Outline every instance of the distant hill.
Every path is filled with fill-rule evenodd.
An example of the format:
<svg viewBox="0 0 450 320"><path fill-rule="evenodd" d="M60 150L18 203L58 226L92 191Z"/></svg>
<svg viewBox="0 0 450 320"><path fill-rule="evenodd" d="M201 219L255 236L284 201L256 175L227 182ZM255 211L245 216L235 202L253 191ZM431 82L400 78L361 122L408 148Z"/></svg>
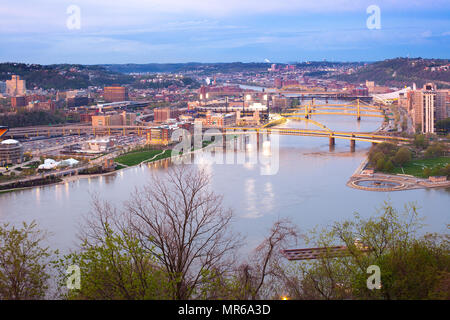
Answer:
<svg viewBox="0 0 450 320"><path fill-rule="evenodd" d="M356 69L355 73L349 74L345 74L333 76L328 76L336 79L353 83L363 83L367 80L374 81L380 85L400 87L407 85L411 85L413 82L420 86L427 82L435 82L440 88L450 88L450 61L447 59L397 58L371 63Z"/></svg>
<svg viewBox="0 0 450 320"><path fill-rule="evenodd" d="M138 64L106 64L101 66L110 71L124 73L172 73L192 71L196 70L201 74L216 73L220 72L227 73L231 72L250 71L258 72L267 70L271 65L270 63L244 63L240 62L224 63L203 63L192 62L188 63L172 63L162 64L158 63Z"/></svg>
<svg viewBox="0 0 450 320"><path fill-rule="evenodd" d="M13 74L20 76L27 81L27 88L31 89L37 87L45 89L49 89L53 88L58 90L87 88L89 86L101 86L115 84L124 84L131 83L134 79L130 76L115 72L110 71L101 66L69 65L70 64L50 65L45 66L37 64L7 63L0 63L0 81L10 80Z"/></svg>

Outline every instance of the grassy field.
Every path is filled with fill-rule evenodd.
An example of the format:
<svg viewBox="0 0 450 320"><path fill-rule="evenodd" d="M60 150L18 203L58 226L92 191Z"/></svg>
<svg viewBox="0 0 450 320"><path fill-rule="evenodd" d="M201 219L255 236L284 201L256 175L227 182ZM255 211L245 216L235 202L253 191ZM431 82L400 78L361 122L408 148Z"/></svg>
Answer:
<svg viewBox="0 0 450 320"><path fill-rule="evenodd" d="M159 155L152 160L153 161L155 161L163 159L170 157L171 157L171 151L173 150L165 150L165 152L163 154Z"/></svg>
<svg viewBox="0 0 450 320"><path fill-rule="evenodd" d="M418 177L424 178L423 174L423 170L426 166L431 169L437 166L444 167L450 163L450 157L438 157L440 158L426 159L420 159L413 160L407 163L402 167L397 167L391 172L397 174L403 174L412 175Z"/></svg>
<svg viewBox="0 0 450 320"><path fill-rule="evenodd" d="M162 150L145 150L147 151L143 151L131 152L120 156L115 159L115 162L128 166L133 166L141 163L152 158L156 155L162 152ZM167 152L163 155L167 154Z"/></svg>

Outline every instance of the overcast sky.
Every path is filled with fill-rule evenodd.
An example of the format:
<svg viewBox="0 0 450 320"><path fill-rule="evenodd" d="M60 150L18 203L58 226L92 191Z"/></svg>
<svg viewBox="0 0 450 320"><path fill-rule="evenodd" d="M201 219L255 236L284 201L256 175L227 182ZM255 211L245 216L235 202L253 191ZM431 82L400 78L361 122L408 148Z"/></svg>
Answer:
<svg viewBox="0 0 450 320"><path fill-rule="evenodd" d="M393 0L389 1L309 0L86 0L0 0L0 62L10 61L47 64L58 63L80 63L87 64L108 63L199 62L265 61L286 62L316 60L351 61L371 61L402 56L437 58L450 58L450 0ZM370 15L366 11L371 4L380 7L381 29L369 29L366 22ZM80 9L80 29L68 28L67 22L74 22L74 14L66 13L71 4Z"/></svg>

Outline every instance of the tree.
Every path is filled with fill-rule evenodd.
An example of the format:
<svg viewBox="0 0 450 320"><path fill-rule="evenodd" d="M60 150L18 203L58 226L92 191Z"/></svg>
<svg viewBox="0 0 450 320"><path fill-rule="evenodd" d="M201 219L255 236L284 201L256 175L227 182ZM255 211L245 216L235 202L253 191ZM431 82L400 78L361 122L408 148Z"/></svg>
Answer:
<svg viewBox="0 0 450 320"><path fill-rule="evenodd" d="M384 167L384 171L389 172L393 170L394 168L394 166L391 160L389 159L386 163L385 161Z"/></svg>
<svg viewBox="0 0 450 320"><path fill-rule="evenodd" d="M423 149L427 147L428 143L427 139L426 139L425 135L421 134L416 134L414 137L414 144L417 148L421 148Z"/></svg>
<svg viewBox="0 0 450 320"><path fill-rule="evenodd" d="M156 258L140 246L137 238L121 220L115 209L106 202L101 202L98 198L94 198L93 205L93 212L86 220L80 235L82 242L79 250L66 256L61 265L61 287L65 287L68 277L66 271L71 264L80 267L80 288L64 292L61 297L69 299L110 300L167 299L171 297L171 289L167 275L158 263Z"/></svg>
<svg viewBox="0 0 450 320"><path fill-rule="evenodd" d="M241 240L229 230L229 225L233 216L232 211L223 209L221 197L210 190L210 176L202 169L190 169L186 166L176 166L169 169L166 180L153 175L153 181L141 189L137 189L130 200L126 204L125 208L128 214L128 221L142 248L156 257L167 273L170 281L174 285L173 292L173 299L188 299L199 293L204 280L208 279L205 274L212 273L219 276L232 269L234 261L234 254Z"/></svg>
<svg viewBox="0 0 450 320"><path fill-rule="evenodd" d="M426 149L424 157L427 158L433 158L438 157L444 155L445 151L445 147L442 143L436 142L432 144Z"/></svg>
<svg viewBox="0 0 450 320"><path fill-rule="evenodd" d="M432 175L432 169L431 169L427 167L426 166L423 170L423 176L427 178Z"/></svg>
<svg viewBox="0 0 450 320"><path fill-rule="evenodd" d="M411 153L409 149L405 147L401 147L397 152L394 158L393 159L394 163L399 166L403 166L403 165L411 160Z"/></svg>
<svg viewBox="0 0 450 320"><path fill-rule="evenodd" d="M288 219L282 219L275 222L270 230L269 234L253 252L247 262L241 264L237 271L236 279L238 279L240 296L237 298L241 300L248 299L252 300L266 298L272 298L274 293L278 291L275 285L278 274L282 267L281 261L282 259L281 250L289 246L292 242L297 241L299 235L297 227L291 223Z"/></svg>
<svg viewBox="0 0 450 320"><path fill-rule="evenodd" d="M381 158L377 161L376 166L376 170L380 171L384 170L385 166L385 162L383 158Z"/></svg>
<svg viewBox="0 0 450 320"><path fill-rule="evenodd" d="M436 122L436 128L439 133L446 134L450 131L450 117L448 117L448 118L440 120Z"/></svg>
<svg viewBox="0 0 450 320"><path fill-rule="evenodd" d="M379 215L366 219L356 214L354 219L336 223L330 228L326 228L319 232L313 231L308 239L310 246L317 247L346 246L347 254L340 256L334 255L327 251L317 259L299 262L289 268L284 269L284 274L280 279L280 283L293 299L448 299L449 295L448 285L450 281L449 244L448 240L443 237L431 236L418 237L422 224L414 205L405 206L404 212L400 212L385 202ZM381 288L377 290L368 290L367 285L367 268L372 265L380 266L381 276Z"/></svg>
<svg viewBox="0 0 450 320"><path fill-rule="evenodd" d="M421 239L413 240L406 246L395 247L386 254L377 259L376 264L383 270L382 277L383 290L386 292L386 297L390 299L450 299L450 256L448 252L449 247L442 238L435 234L430 234Z"/></svg>
<svg viewBox="0 0 450 320"><path fill-rule="evenodd" d="M58 252L49 250L49 248L41 245L47 234L42 231L37 229L37 224L33 222L29 224L23 223L22 228L17 228L8 224L0 225L0 300L30 300L43 299L48 292L50 273L50 257Z"/></svg>

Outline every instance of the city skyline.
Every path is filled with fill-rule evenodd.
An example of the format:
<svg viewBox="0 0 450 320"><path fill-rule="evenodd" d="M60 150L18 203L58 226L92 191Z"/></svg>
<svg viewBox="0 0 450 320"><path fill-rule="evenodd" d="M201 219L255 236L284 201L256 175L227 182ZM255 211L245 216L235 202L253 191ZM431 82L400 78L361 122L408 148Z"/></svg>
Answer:
<svg viewBox="0 0 450 320"><path fill-rule="evenodd" d="M434 1L433 5L419 1L376 1L361 1L354 5L351 1L334 1L322 0L311 3L303 1L228 1L226 7L219 1L132 1L111 4L101 0L92 5L87 1L61 1L43 0L38 6L24 6L31 1L24 1L19 4L2 3L0 7L0 39L3 45L0 54L0 61L46 64L69 63L91 64L142 63L231 62L236 61L286 63L300 61L374 61L398 57L447 58L444 54L450 50L450 24L447 17L450 13L450 4L445 1ZM380 29L368 29L367 19L372 15L366 11L371 4L380 8ZM74 13L70 6L76 6L80 11L79 28L68 28L68 21Z"/></svg>

